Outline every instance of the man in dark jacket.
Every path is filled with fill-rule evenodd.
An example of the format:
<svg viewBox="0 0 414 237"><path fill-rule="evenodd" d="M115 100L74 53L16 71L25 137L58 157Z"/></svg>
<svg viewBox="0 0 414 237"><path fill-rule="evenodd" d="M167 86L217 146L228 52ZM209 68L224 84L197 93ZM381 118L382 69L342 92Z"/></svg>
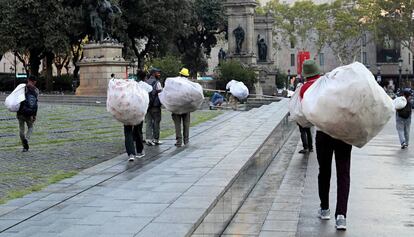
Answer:
<svg viewBox="0 0 414 237"><path fill-rule="evenodd" d="M156 68L152 68L150 72L150 77L146 82L153 87L153 91L149 93L150 100L148 109L145 120L146 124L146 144L150 146L156 145L160 145L163 143L159 140L160 138L160 133L161 111L161 104L158 95L163 89L159 79L161 75L161 70Z"/></svg>
<svg viewBox="0 0 414 237"><path fill-rule="evenodd" d="M36 87L37 78L34 76L29 76L27 84L25 90L25 94L26 100L21 103L19 111L17 113L17 118L19 122L19 128L20 132L19 133L23 148L22 152L28 152L29 148L29 140L31 135L33 131L33 126L36 119L38 106L37 103L38 99L39 91ZM25 124L27 124L28 129L27 133L25 133Z"/></svg>
<svg viewBox="0 0 414 237"><path fill-rule="evenodd" d="M403 96L407 99L407 104L403 109L397 110L396 117L396 126L401 146L401 150L407 148L409 144L410 128L411 122L412 106L410 102L410 100L411 94L410 89L405 89L403 92Z"/></svg>
<svg viewBox="0 0 414 237"><path fill-rule="evenodd" d="M332 160L334 152L335 154L337 181L337 202L335 214L337 230L346 230L346 221L347 209L350 186L350 172L351 154L352 146L340 140L334 138L322 131L317 131L316 138L316 146L317 158L319 166L318 185L320 202L319 217L323 220L330 220L329 197ZM301 98L303 98L307 89L320 78L320 70L315 61L313 60L306 60L303 65L303 75L306 79L306 83L302 87L300 93Z"/></svg>

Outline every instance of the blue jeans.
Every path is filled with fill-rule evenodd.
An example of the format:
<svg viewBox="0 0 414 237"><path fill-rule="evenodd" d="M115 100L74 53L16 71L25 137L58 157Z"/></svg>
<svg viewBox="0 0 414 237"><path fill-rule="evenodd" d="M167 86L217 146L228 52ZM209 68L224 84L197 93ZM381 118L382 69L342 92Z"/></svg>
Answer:
<svg viewBox="0 0 414 237"><path fill-rule="evenodd" d="M402 118L397 115L396 116L396 126L399 137L400 143L402 145L404 143L408 145L409 143L410 128L411 122L411 115L410 117L406 119Z"/></svg>

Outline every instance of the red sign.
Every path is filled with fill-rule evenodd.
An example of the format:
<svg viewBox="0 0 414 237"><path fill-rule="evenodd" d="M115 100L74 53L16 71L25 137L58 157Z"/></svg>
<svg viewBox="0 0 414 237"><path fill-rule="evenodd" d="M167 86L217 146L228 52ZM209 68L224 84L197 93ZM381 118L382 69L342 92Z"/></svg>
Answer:
<svg viewBox="0 0 414 237"><path fill-rule="evenodd" d="M302 70L303 62L306 60L310 59L310 52L306 51L300 51L298 52L297 61L297 71L298 75L301 75L302 74Z"/></svg>

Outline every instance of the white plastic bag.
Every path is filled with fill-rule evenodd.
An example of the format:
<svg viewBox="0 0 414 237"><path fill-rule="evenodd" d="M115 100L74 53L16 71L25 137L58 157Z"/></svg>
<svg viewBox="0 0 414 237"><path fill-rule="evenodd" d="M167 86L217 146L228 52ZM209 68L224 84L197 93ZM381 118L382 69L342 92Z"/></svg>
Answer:
<svg viewBox="0 0 414 237"><path fill-rule="evenodd" d="M347 143L361 148L380 132L394 114L394 109L393 102L390 98L378 84L370 71L365 66L357 62L352 64L338 68L317 80L306 92L302 101L302 106L303 112L307 119L322 131L337 139L339 139Z"/></svg>
<svg viewBox="0 0 414 237"><path fill-rule="evenodd" d="M182 114L192 112L197 110L201 106L204 101L203 89L200 84L189 81L187 78L181 77L177 77L173 78L167 78L165 82L165 86L163 90L159 95L160 103L165 106L167 110L173 113L178 114Z"/></svg>
<svg viewBox="0 0 414 237"><path fill-rule="evenodd" d="M313 126L306 118L302 111L302 105L300 95L300 91L303 84L298 84L297 88L296 89L289 102L289 109L290 115L292 120L296 121L299 125L303 127L308 128Z"/></svg>
<svg viewBox="0 0 414 237"><path fill-rule="evenodd" d="M394 106L396 110L399 110L405 108L406 104L407 106L407 101L405 97L403 96L399 96L401 97L396 97L398 98L394 99L393 103L394 101Z"/></svg>
<svg viewBox="0 0 414 237"><path fill-rule="evenodd" d="M11 113L12 112L16 112L18 111L20 107L20 103L25 100L25 92L26 84L19 84L11 94L7 97L5 101L5 105Z"/></svg>
<svg viewBox="0 0 414 237"><path fill-rule="evenodd" d="M226 84L226 89L229 90L232 95L240 100L243 100L247 98L249 94L249 90L248 89L243 82L235 81L236 80L232 80Z"/></svg>
<svg viewBox="0 0 414 237"><path fill-rule="evenodd" d="M122 79L113 79L109 81L107 97L107 111L113 115L116 119L125 125L136 125L140 123L144 120L148 107L149 102L149 98L148 91L145 90L143 86L136 82Z"/></svg>

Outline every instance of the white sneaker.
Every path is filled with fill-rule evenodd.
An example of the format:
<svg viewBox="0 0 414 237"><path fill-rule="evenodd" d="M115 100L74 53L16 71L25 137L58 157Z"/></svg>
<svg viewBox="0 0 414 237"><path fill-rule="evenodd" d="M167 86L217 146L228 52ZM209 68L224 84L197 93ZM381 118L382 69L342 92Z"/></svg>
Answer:
<svg viewBox="0 0 414 237"><path fill-rule="evenodd" d="M155 144L153 141L147 140L146 143L148 146L154 146Z"/></svg>
<svg viewBox="0 0 414 237"><path fill-rule="evenodd" d="M136 159L140 159L144 157L145 155L145 154L143 151L142 153L138 153L135 157Z"/></svg>
<svg viewBox="0 0 414 237"><path fill-rule="evenodd" d="M336 219L336 229L339 230L346 230L346 217L345 219L344 215L338 215Z"/></svg>
<svg viewBox="0 0 414 237"><path fill-rule="evenodd" d="M324 209L319 209L318 214L319 218L323 220L329 220L330 218L330 209L322 210Z"/></svg>
<svg viewBox="0 0 414 237"><path fill-rule="evenodd" d="M132 162L135 161L135 155L132 155L132 153L129 157L128 161Z"/></svg>
<svg viewBox="0 0 414 237"><path fill-rule="evenodd" d="M158 140L153 140L152 143L154 143L156 145L161 145L164 143Z"/></svg>

